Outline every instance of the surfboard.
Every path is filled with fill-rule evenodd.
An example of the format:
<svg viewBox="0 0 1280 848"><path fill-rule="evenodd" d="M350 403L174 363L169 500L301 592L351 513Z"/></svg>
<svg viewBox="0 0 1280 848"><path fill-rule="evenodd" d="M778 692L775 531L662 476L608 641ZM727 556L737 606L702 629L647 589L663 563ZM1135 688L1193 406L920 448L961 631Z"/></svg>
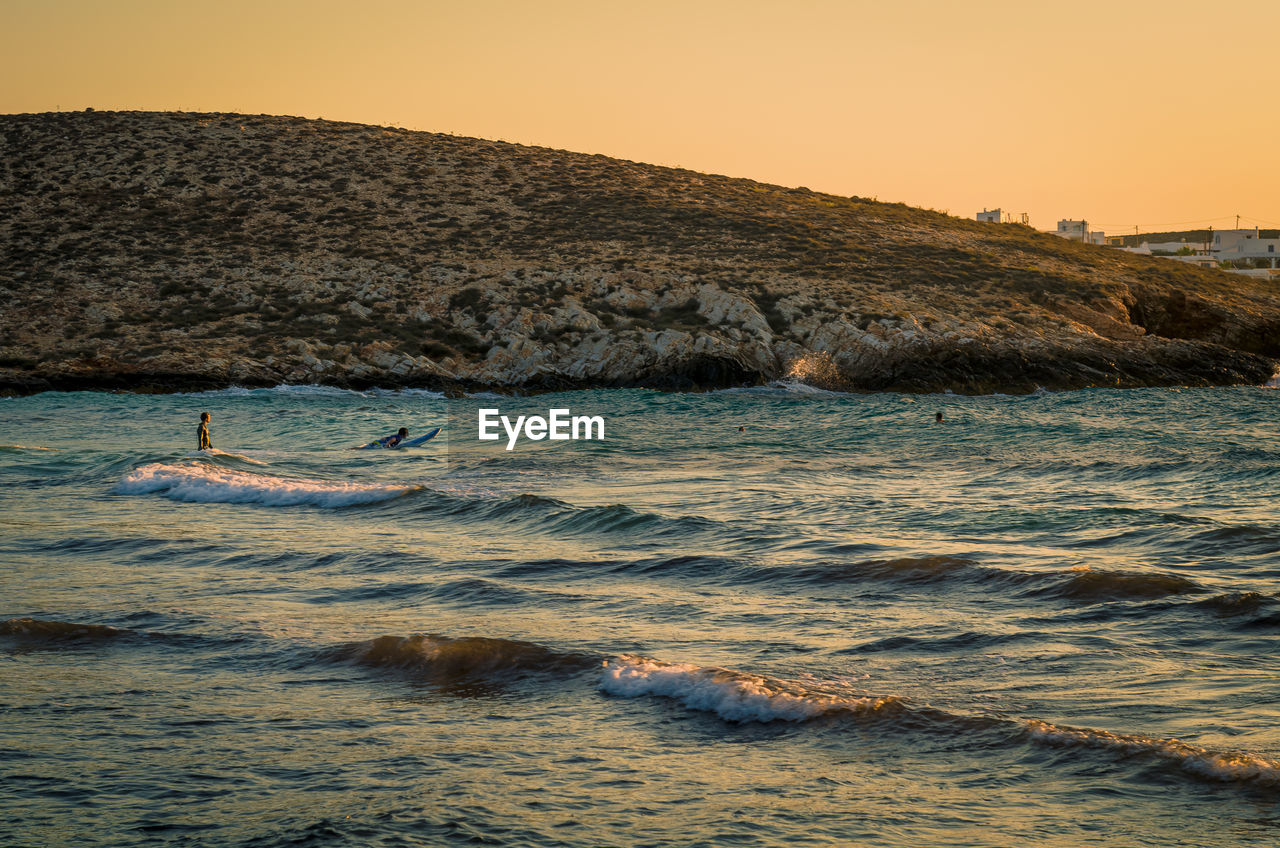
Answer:
<svg viewBox="0 0 1280 848"><path fill-rule="evenodd" d="M439 434L442 428L437 427L420 436L412 438L406 439L389 449L396 449L419 446L429 441ZM384 447L381 442L375 441L360 446L356 449L383 449Z"/></svg>
<svg viewBox="0 0 1280 848"><path fill-rule="evenodd" d="M414 447L419 446L429 441L441 432L441 428L437 427L420 436L404 440L396 445L396 449L408 447Z"/></svg>

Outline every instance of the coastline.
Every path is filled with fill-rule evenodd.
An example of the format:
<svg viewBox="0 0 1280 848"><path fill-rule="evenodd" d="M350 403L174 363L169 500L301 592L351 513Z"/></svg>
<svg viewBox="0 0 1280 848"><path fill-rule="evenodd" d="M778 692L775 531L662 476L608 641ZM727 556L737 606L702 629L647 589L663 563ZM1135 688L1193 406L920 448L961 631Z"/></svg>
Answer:
<svg viewBox="0 0 1280 848"><path fill-rule="evenodd" d="M479 392L518 395L577 390L641 388L675 392L696 392L765 385L785 378L820 389L852 393L893 392L911 394L953 393L958 395L1027 394L1040 390L1065 391L1092 388L1128 389L1179 386L1261 386L1276 377L1277 363L1272 358L1201 343L1161 341L1158 357L1143 349L1072 351L1070 357L1055 357L1053 351L1009 349L952 351L925 359L904 358L855 380L831 366L828 358L801 358L787 370L764 371L737 360L704 359L608 380L584 379L544 371L519 382L447 375L367 371L358 375L340 372L310 374L284 370L273 372L262 368L210 371L155 371L134 369L40 372L0 371L0 397L25 396L47 391L101 391L153 394L244 388L268 388L281 385L316 385L361 391L372 389L424 389L454 396Z"/></svg>

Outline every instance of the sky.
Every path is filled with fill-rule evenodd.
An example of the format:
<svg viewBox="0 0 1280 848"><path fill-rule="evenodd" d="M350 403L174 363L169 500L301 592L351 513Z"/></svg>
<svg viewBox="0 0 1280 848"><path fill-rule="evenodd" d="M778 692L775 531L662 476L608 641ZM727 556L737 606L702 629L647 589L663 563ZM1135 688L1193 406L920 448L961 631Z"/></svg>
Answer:
<svg viewBox="0 0 1280 848"><path fill-rule="evenodd" d="M539 145L909 204L969 217L987 207L1028 214L1034 227L1053 230L1059 218L1085 219L1107 233L1236 226L1280 227L1280 67L1271 44L1280 28L1280 1L1240 0L1224 5L1165 0L943 2L939 0L753 2L749 0L590 0L347 0L0 0L0 113L93 109L226 111L319 117Z"/></svg>

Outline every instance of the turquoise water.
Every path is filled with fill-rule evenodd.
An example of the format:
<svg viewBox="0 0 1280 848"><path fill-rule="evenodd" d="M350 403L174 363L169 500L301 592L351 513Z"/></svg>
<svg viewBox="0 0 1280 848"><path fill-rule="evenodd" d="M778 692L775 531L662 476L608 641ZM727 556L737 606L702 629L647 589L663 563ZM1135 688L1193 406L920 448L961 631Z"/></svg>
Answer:
<svg viewBox="0 0 1280 848"><path fill-rule="evenodd" d="M0 404L0 845L748 845L1019 846L1028 845L1274 846L1280 833L1280 521L1280 428L1273 389L1093 391L1013 397L834 395L792 385L695 395L609 390L515 399L298 388L160 396L54 392ZM476 442L473 430L481 406L516 415L560 407L605 418L604 441ZM346 451L401 427L446 426L443 436L413 451ZM210 411L215 453L194 452L198 412Z"/></svg>

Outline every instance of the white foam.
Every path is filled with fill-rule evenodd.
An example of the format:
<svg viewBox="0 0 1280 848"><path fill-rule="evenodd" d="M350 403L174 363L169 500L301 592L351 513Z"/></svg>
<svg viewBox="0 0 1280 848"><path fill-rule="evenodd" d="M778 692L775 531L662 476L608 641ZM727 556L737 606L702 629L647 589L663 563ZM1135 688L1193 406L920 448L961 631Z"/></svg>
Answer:
<svg viewBox="0 0 1280 848"><path fill-rule="evenodd" d="M178 393L183 396L206 397L241 397L272 394L296 396L364 397L423 397L433 399L443 399L447 396L441 392L426 389L404 388L372 388L362 391L318 384L281 384L273 387L251 388L233 386L222 389L203 390L198 392Z"/></svg>
<svg viewBox="0 0 1280 848"><path fill-rule="evenodd" d="M159 494L174 500L205 503L256 503L273 506L311 505L332 508L377 502L401 496L420 487L382 484L349 483L302 479L293 479L211 467L206 465L172 465L153 463L136 468L117 484L115 491L121 494Z"/></svg>
<svg viewBox="0 0 1280 848"><path fill-rule="evenodd" d="M240 454L233 453L214 448L206 448L186 455L189 458L197 458L203 456L222 456L231 458L258 465L268 465L269 463Z"/></svg>
<svg viewBox="0 0 1280 848"><path fill-rule="evenodd" d="M207 397L216 397L220 396L237 397L271 394L310 396L348 396L365 397L365 393L341 388L316 384L281 384L273 387L261 388L248 388L239 386L179 394L186 396Z"/></svg>
<svg viewBox="0 0 1280 848"><path fill-rule="evenodd" d="M847 393L824 389L804 383L794 378L784 378L759 386L732 387L716 390L715 394L782 395L808 396L819 397L848 397Z"/></svg>
<svg viewBox="0 0 1280 848"><path fill-rule="evenodd" d="M605 670L598 687L603 691L620 697L660 696L676 699L690 709L715 713L725 719L738 722L802 721L833 712L871 712L891 702L889 698L851 698L805 691L800 687L760 676L692 665L666 663L642 657L621 656L604 662Z"/></svg>
<svg viewBox="0 0 1280 848"><path fill-rule="evenodd" d="M1057 745L1076 745L1150 755L1177 764L1185 770L1216 780L1257 782L1269 785L1280 785L1280 762L1249 754L1217 752L1184 743L1175 739L1161 739L1135 735L1117 734L1106 731L1059 727L1043 721L1028 721L1026 726L1031 738L1036 741Z"/></svg>
<svg viewBox="0 0 1280 848"><path fill-rule="evenodd" d="M422 397L430 399L445 399L446 395L442 392L425 389L406 388L402 389L394 389L374 388L365 393L377 397Z"/></svg>

